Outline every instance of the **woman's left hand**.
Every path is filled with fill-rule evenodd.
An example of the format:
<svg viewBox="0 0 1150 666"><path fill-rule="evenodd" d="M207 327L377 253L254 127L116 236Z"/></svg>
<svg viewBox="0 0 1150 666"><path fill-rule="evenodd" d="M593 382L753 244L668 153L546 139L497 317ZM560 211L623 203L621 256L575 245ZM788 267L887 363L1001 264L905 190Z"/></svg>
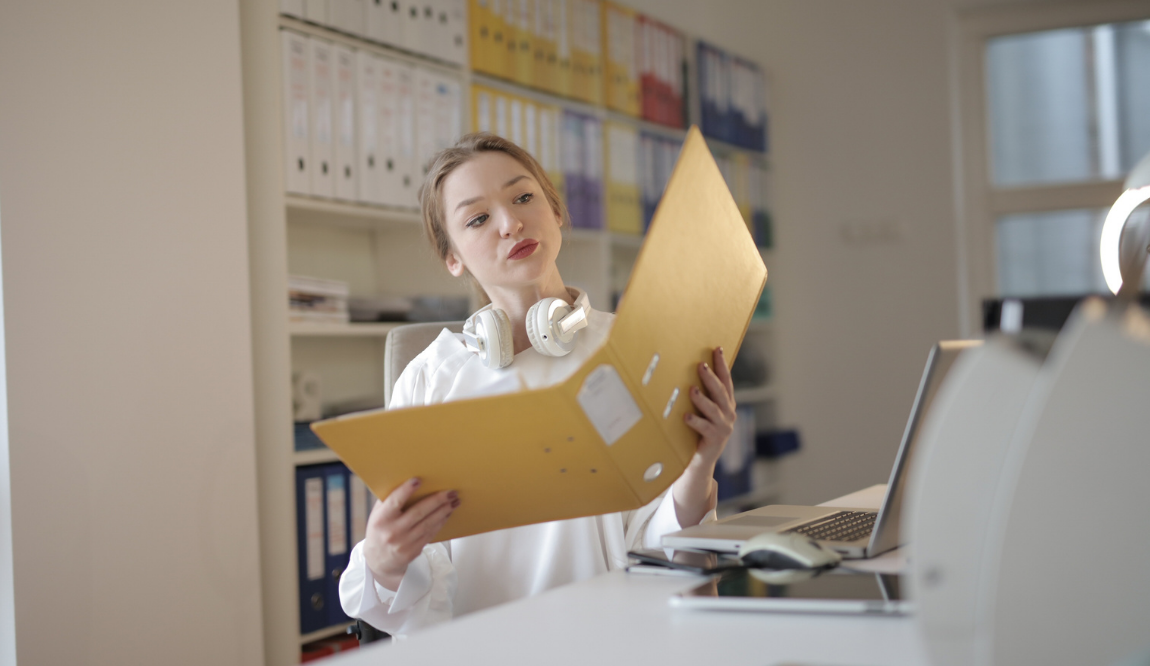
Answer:
<svg viewBox="0 0 1150 666"><path fill-rule="evenodd" d="M689 413L685 415L685 423L700 435L697 447L696 458L713 470L733 431L736 420L736 405L732 380L723 351L720 346L713 351L713 366L700 362L698 370L702 385L706 390L706 394L694 385L690 390L690 397L699 414Z"/></svg>
<svg viewBox="0 0 1150 666"><path fill-rule="evenodd" d="M698 370L704 391L695 386L690 389L690 397L699 414L689 413L684 416L686 425L699 434L696 452L684 473L674 484L672 488L678 522L683 527L697 524L716 506L717 490L713 478L716 464L733 431L736 420L736 406L732 381L722 348L713 350L713 364L700 363Z"/></svg>

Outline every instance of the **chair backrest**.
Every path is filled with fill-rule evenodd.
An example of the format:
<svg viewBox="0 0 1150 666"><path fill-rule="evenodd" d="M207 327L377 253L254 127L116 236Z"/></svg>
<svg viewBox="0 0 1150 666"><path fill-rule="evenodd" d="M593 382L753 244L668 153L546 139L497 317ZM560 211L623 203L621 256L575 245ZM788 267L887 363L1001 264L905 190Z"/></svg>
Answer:
<svg viewBox="0 0 1150 666"><path fill-rule="evenodd" d="M435 340L444 328L456 333L462 332L463 321L448 321L403 325L391 330L386 337L384 355L384 395L385 405L390 405L393 385L411 360Z"/></svg>

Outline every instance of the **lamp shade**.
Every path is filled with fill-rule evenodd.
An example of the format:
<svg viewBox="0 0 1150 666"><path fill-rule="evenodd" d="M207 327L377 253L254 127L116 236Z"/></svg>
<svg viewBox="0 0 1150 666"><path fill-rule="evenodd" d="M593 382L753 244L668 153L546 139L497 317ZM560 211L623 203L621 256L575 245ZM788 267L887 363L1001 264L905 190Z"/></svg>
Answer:
<svg viewBox="0 0 1150 666"><path fill-rule="evenodd" d="M1130 173L1125 183L1125 190L1113 204L1105 220L1100 241L1100 253L1103 275L1111 292L1116 294L1122 285L1123 280L1120 265L1120 249L1122 232L1130 215L1137 207L1150 198L1150 153L1140 160Z"/></svg>

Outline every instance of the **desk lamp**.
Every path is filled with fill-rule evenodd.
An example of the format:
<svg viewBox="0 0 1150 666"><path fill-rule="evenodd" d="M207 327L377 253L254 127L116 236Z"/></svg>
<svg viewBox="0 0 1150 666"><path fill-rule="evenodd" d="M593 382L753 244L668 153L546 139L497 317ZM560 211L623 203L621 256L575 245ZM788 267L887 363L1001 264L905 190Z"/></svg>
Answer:
<svg viewBox="0 0 1150 666"><path fill-rule="evenodd" d="M1138 249L1129 257L1132 261L1124 263L1121 251L1123 233L1132 214L1138 207L1150 198L1150 153L1132 169L1125 183L1125 190L1114 203L1105 219L1100 241L1100 252L1103 274L1108 287L1113 294L1118 294L1125 278L1133 278L1127 291L1133 294L1137 294L1146 258L1146 253L1150 248L1143 252L1147 239L1146 229L1140 229L1136 235ZM1128 274L1124 276L1123 267Z"/></svg>

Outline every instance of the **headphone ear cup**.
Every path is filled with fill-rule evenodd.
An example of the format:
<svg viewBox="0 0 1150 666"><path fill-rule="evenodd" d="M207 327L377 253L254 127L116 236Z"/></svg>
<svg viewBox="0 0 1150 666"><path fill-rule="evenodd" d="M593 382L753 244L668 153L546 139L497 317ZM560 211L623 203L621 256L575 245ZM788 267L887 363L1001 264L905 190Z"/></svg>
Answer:
<svg viewBox="0 0 1150 666"><path fill-rule="evenodd" d="M570 311L570 307L559 298L545 298L533 305L529 310L525 322L529 339L534 349L543 355L557 357L567 355L573 348L573 343L563 344L554 332L552 317L557 321L566 313ZM562 310L561 314L555 316L556 312Z"/></svg>
<svg viewBox="0 0 1150 666"><path fill-rule="evenodd" d="M514 359L513 342L510 320L507 314L499 309L491 309L477 313L477 335L484 338L486 352L482 359L487 368L502 368L510 364Z"/></svg>

